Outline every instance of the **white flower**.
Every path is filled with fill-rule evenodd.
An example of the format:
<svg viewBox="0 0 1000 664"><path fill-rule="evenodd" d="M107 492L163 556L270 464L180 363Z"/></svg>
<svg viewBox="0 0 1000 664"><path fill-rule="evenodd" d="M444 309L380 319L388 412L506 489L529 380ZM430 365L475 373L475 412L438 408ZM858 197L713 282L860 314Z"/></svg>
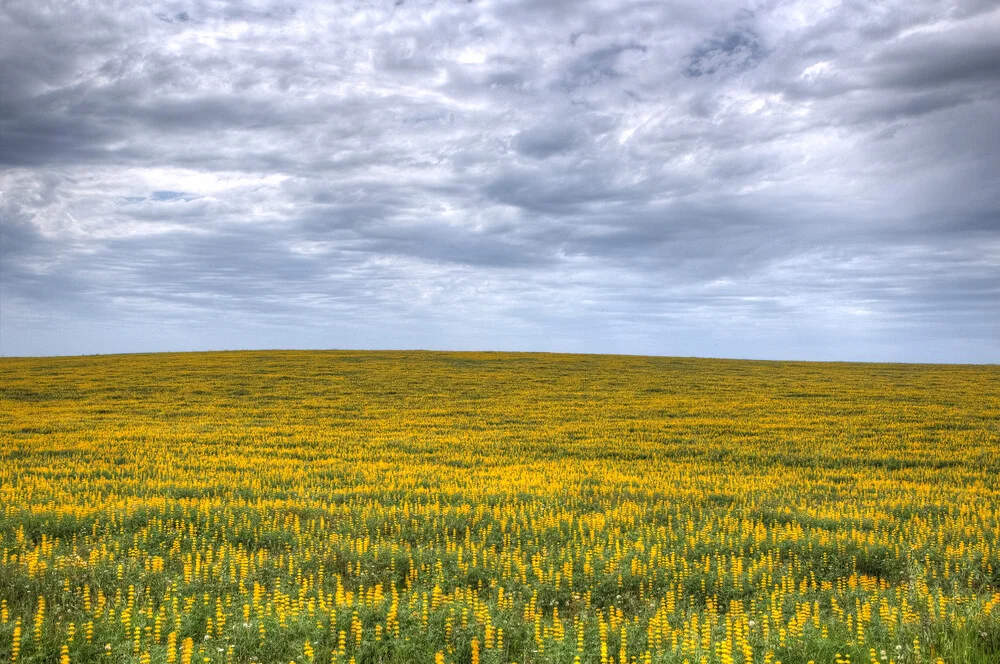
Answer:
<svg viewBox="0 0 1000 664"><path fill-rule="evenodd" d="M110 652L112 648L110 643L107 643L105 646L105 650L109 652Z"/></svg>
<svg viewBox="0 0 1000 664"><path fill-rule="evenodd" d="M749 620L748 623L749 627L753 628L755 625L756 624L754 620Z"/></svg>

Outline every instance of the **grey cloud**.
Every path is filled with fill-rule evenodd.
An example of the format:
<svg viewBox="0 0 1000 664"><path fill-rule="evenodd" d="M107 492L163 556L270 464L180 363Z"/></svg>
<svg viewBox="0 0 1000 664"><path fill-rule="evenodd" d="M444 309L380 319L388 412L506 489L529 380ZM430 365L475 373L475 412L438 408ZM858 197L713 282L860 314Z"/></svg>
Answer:
<svg viewBox="0 0 1000 664"><path fill-rule="evenodd" d="M551 123L530 128L520 132L514 137L513 144L518 153L525 156L542 159L571 150L577 146L583 139L581 129L570 124L560 123Z"/></svg>
<svg viewBox="0 0 1000 664"><path fill-rule="evenodd" d="M964 82L992 83L996 85L1000 80L1000 45L993 30L953 30L940 34L916 35L900 40L882 53L874 63L873 84L877 86L891 86L920 88L935 87L951 83Z"/></svg>
<svg viewBox="0 0 1000 664"><path fill-rule="evenodd" d="M648 47L639 43L628 43L624 44L614 44L602 47L585 54L574 61L565 73L562 83L567 89L572 90L581 87L593 85L609 79L618 79L624 75L620 69L619 62L623 54L634 53L639 54L646 53Z"/></svg>
<svg viewBox="0 0 1000 664"><path fill-rule="evenodd" d="M840 5L820 12L811 4L589 2L581 3L412 3L359 10L341 3L273 2L39 3L14 0L0 8L0 349L3 353L183 349L222 345L307 346L478 347L810 358L996 361L1000 319L1000 55L993 37L1000 25L997 3L928 1Z"/></svg>
<svg viewBox="0 0 1000 664"><path fill-rule="evenodd" d="M618 187L606 177L592 169L572 169L550 174L545 171L546 166L503 168L487 181L482 190L485 196L491 201L519 208L531 214L564 214L584 211L589 206L612 204L635 194L627 189Z"/></svg>
<svg viewBox="0 0 1000 664"><path fill-rule="evenodd" d="M687 57L688 63L684 74L690 77L706 76L722 72L739 72L757 65L765 56L765 49L758 36L750 28L740 28L713 37L696 46Z"/></svg>

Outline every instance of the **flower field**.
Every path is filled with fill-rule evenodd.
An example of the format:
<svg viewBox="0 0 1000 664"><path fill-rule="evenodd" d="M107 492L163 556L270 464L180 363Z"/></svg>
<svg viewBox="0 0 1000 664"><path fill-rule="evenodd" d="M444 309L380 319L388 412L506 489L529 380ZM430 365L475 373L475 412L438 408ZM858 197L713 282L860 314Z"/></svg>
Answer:
<svg viewBox="0 0 1000 664"><path fill-rule="evenodd" d="M383 352L231 352L0 360L0 662L103 663L555 663L990 663L1000 662L1000 367L830 364L542 354Z"/></svg>

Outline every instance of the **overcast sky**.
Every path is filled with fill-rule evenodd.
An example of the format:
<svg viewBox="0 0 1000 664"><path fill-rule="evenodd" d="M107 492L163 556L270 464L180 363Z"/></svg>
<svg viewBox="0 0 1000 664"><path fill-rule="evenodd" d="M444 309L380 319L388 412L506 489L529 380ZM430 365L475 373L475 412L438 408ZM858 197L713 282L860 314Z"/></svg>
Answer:
<svg viewBox="0 0 1000 664"><path fill-rule="evenodd" d="M536 350L762 358L1000 362L1000 3L983 1L767 2L525 0L521 2L89 2L6 0L0 6L0 213L0 352L9 355L250 348L402 348Z"/></svg>

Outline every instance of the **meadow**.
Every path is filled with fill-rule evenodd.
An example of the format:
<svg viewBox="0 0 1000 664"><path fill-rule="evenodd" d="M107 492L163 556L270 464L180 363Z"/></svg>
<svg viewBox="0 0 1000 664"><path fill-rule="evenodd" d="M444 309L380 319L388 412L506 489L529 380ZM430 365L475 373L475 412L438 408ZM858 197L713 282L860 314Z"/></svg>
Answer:
<svg viewBox="0 0 1000 664"><path fill-rule="evenodd" d="M1000 367L795 363L582 355L390 352L226 352L0 360L0 662L186 664L233 663L638 664L824 663L835 664L997 663L1000 655Z"/></svg>

